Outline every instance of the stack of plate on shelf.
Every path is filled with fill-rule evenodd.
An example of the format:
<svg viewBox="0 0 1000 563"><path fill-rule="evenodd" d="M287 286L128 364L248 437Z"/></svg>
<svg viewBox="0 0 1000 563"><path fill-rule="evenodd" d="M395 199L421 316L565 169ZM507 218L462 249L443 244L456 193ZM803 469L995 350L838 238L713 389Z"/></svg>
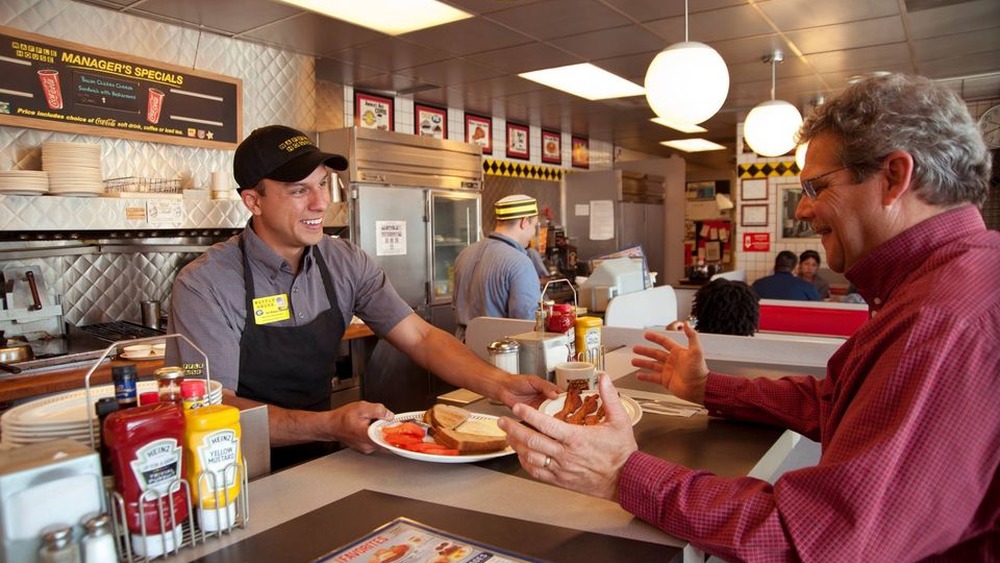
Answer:
<svg viewBox="0 0 1000 563"><path fill-rule="evenodd" d="M95 433L99 432L93 404L87 405L85 389L50 396L23 404L6 411L0 418L1 449L63 438L72 439L90 447L90 426L94 425ZM114 385L91 387L91 399L94 404L101 397L114 397ZM210 381L209 400L211 404L220 404L222 400L222 384L216 381ZM143 381L138 383L138 393L157 391L156 381Z"/></svg>
<svg viewBox="0 0 1000 563"><path fill-rule="evenodd" d="M101 152L100 145L90 143L51 142L42 144L42 167L49 175L49 193L54 195L91 196L99 195L104 192L103 178L101 170Z"/></svg>
<svg viewBox="0 0 1000 563"><path fill-rule="evenodd" d="M0 195L39 195L49 192L48 174L44 171L24 170L11 170L9 171L0 171Z"/></svg>

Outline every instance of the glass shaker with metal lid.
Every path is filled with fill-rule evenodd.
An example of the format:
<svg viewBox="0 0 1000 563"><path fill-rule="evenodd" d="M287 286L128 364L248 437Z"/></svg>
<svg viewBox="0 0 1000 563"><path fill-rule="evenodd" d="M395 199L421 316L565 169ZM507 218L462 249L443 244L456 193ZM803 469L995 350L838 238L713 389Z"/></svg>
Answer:
<svg viewBox="0 0 1000 563"><path fill-rule="evenodd" d="M487 348L492 364L499 369L514 374L519 373L519 354L520 344L514 340L506 339L490 342Z"/></svg>

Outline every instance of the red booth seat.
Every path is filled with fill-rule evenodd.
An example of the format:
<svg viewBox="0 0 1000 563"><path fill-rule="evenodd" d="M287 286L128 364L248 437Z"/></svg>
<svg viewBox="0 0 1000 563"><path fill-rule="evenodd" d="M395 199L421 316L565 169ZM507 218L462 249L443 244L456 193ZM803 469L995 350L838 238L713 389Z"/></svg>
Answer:
<svg viewBox="0 0 1000 563"><path fill-rule="evenodd" d="M834 336L849 337L870 317L866 305L821 302L785 301L763 299L760 303L760 321L759 330L771 332Z"/></svg>

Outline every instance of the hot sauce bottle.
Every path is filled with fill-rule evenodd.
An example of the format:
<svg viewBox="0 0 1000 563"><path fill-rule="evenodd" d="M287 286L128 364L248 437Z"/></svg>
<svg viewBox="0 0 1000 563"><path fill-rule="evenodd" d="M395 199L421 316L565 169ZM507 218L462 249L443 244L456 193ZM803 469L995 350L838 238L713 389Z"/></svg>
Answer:
<svg viewBox="0 0 1000 563"><path fill-rule="evenodd" d="M154 558L177 549L182 541L181 525L188 517L187 491L183 484L183 463L184 415L179 407L170 403L158 403L112 412L104 422L104 439L111 453L116 490L123 498L133 551L143 557Z"/></svg>

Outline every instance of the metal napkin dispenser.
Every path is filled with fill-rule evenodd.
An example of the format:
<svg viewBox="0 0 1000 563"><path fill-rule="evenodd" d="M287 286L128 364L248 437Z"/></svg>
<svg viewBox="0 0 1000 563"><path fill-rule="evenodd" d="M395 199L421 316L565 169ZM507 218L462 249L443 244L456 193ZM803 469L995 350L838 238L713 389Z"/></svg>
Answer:
<svg viewBox="0 0 1000 563"><path fill-rule="evenodd" d="M531 331L506 337L519 343L519 371L523 374L533 374L550 381L554 381L554 372L556 364L567 361L569 353L569 344L568 335L548 332Z"/></svg>

